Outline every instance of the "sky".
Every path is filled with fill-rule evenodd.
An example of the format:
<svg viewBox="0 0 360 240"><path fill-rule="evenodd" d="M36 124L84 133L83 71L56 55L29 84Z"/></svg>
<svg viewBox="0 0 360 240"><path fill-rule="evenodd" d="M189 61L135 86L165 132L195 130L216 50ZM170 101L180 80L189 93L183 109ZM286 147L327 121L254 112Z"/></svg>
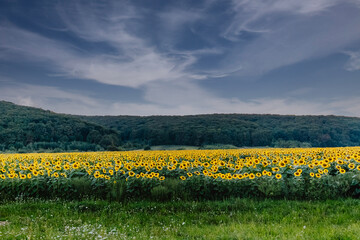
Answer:
<svg viewBox="0 0 360 240"><path fill-rule="evenodd" d="M219 113L246 113L312 115L340 115L360 117L360 0L181 0L90 1L64 0L0 0L0 99L22 105L38 107L60 113L91 115L185 115Z"/></svg>

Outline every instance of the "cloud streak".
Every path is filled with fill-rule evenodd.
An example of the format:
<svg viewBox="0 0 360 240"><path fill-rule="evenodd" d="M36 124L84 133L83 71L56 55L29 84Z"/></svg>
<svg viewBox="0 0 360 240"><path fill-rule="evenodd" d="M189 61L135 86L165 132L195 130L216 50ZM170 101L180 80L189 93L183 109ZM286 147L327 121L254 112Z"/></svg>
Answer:
<svg viewBox="0 0 360 240"><path fill-rule="evenodd" d="M340 3L347 2L358 2L354 0L345 1L341 0L320 0L316 1L308 0L299 1L295 0L273 0L269 1L263 0L258 1L246 0L232 0L232 10L235 14L234 20L228 27L223 34L225 38L236 41L238 38L237 36L243 31L248 31L253 32L264 33L272 31L281 26L282 22L277 22L277 17L281 16L298 17L296 16L306 15L306 16L319 14Z"/></svg>
<svg viewBox="0 0 360 240"><path fill-rule="evenodd" d="M205 114L215 113L263 113L282 114L311 115L322 115L339 114L351 116L360 116L360 98L333 99L325 105L321 102L315 103L305 100L300 100L288 98L256 98L245 101L241 101L237 99L227 99L214 97L205 92L190 85L182 84L176 88L180 90L175 92L173 87L160 85L148 91L147 101L143 103L134 103L110 102L97 99L83 92L70 92L54 87L23 84L14 84L0 89L0 94L4 100L27 106L39 107L57 112L64 113L91 115L140 115L176 115Z"/></svg>
<svg viewBox="0 0 360 240"><path fill-rule="evenodd" d="M343 53L347 54L350 58L346 64L345 67L345 69L349 71L353 71L360 70L360 51L356 52L356 51L349 52L351 51L348 51Z"/></svg>
<svg viewBox="0 0 360 240"><path fill-rule="evenodd" d="M223 61L223 68L230 72L236 71L238 75L244 76L253 75L261 75L278 68L307 60L326 56L338 52L343 51L348 46L357 42L360 38L360 29L353 28L354 24L359 26L360 22L360 10L359 5L349 1L309 1L234 1L235 6L236 16L231 24L224 34L224 37L231 38L238 40L237 35L247 31L260 31L255 40L245 46L239 44ZM245 20L238 18L242 16L242 11L248 12L250 16Z"/></svg>
<svg viewBox="0 0 360 240"><path fill-rule="evenodd" d="M0 30L3 34L0 38L0 47L8 53L1 56L3 58L12 59L21 57L17 60L23 60L43 62L48 61L57 67L58 72L70 77L94 80L106 84L133 87L138 87L153 81L170 81L181 77L190 78L192 74L188 74L184 69L197 59L189 54L161 53L143 39L137 36L127 29L130 21L138 17L130 7L122 5L115 5L100 12L94 5L90 8L77 3L70 6L58 6L57 10L67 30L77 37L81 38L89 42L111 46L115 50L110 54L98 54L58 40L54 40L42 35L21 29L13 25L0 25Z"/></svg>

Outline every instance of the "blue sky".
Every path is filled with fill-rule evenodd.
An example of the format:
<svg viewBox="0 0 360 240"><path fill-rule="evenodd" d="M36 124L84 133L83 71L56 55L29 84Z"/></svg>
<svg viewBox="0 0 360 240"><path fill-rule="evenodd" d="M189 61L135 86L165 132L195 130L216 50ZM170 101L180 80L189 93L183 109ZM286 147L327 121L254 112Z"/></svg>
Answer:
<svg viewBox="0 0 360 240"><path fill-rule="evenodd" d="M97 1L1 0L0 5L0 99L23 105L39 107L57 112L90 115L180 115L214 113L257 113L311 115L332 115L360 116L360 0L209 0L187 1L151 0L136 1Z"/></svg>

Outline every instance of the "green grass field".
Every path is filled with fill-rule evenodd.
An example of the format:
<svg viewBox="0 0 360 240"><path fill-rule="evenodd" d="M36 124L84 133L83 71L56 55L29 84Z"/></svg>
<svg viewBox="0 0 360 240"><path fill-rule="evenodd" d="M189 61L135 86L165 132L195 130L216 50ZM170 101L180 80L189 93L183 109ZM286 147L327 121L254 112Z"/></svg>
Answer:
<svg viewBox="0 0 360 240"><path fill-rule="evenodd" d="M312 239L360 239L360 200L348 199L344 200L308 201L264 200L233 199L224 201L184 202L139 202L123 203L100 201L66 202L60 201L44 201L8 202L0 204L0 239Z"/></svg>

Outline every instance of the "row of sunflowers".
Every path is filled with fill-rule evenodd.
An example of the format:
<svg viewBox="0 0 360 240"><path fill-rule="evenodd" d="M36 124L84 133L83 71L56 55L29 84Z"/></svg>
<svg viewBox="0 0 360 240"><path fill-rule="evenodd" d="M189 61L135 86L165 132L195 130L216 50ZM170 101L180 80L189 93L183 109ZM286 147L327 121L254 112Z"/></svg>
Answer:
<svg viewBox="0 0 360 240"><path fill-rule="evenodd" d="M246 178L251 179L269 177L280 179L284 177L313 177L320 178L325 175L343 174L350 171L360 171L360 147L348 147L344 148L310 148L288 149L246 149L224 150L195 150L161 151L101 152L59 153L0 154L0 179L12 178L27 179L39 176L45 176L57 178L62 177L68 177L74 172L83 172L96 179L100 178L110 180L119 175L127 178L153 178L162 181L169 177L177 177L183 180L196 176L210 177L215 179L219 178L227 180L240 180Z"/></svg>

